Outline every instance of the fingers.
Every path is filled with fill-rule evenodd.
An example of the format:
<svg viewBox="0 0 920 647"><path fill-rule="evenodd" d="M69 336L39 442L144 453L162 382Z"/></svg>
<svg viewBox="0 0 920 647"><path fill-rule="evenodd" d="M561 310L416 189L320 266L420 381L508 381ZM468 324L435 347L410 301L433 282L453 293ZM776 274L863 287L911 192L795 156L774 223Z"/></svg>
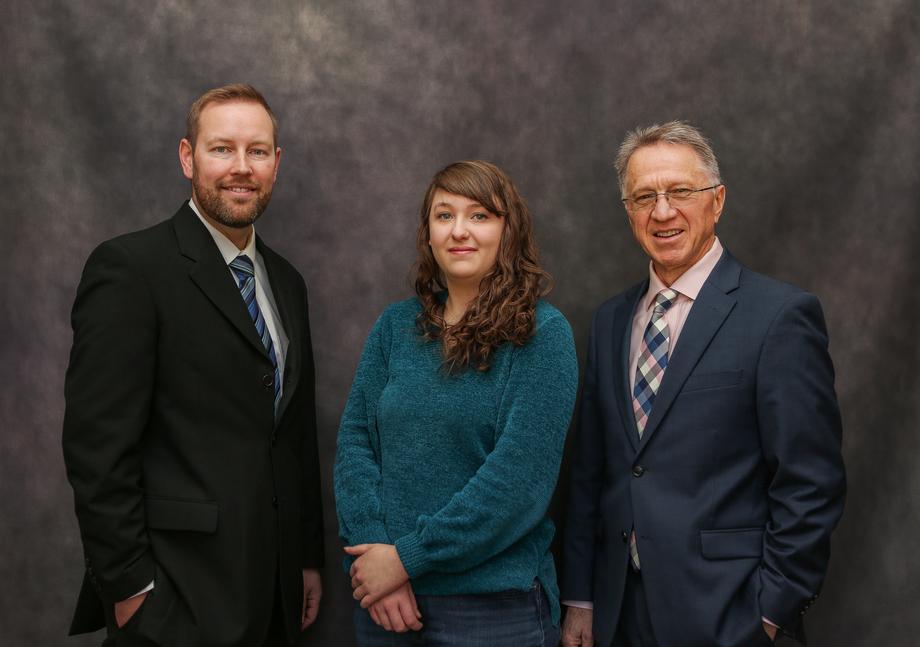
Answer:
<svg viewBox="0 0 920 647"><path fill-rule="evenodd" d="M358 556L362 555L366 552L371 548L371 544L359 544L361 545L349 546L344 547L344 551L348 554L354 556Z"/></svg>
<svg viewBox="0 0 920 647"><path fill-rule="evenodd" d="M420 615L413 599L412 601L408 595L398 601L398 615L404 631L410 630L417 631L423 627L420 621Z"/></svg>
<svg viewBox="0 0 920 647"><path fill-rule="evenodd" d="M318 615L319 605L319 599L315 597L308 597L305 601L302 618L301 629L305 629L315 622Z"/></svg>
<svg viewBox="0 0 920 647"><path fill-rule="evenodd" d="M407 583L405 586L407 590L411 605L411 608L415 616L420 620L423 617L418 607L415 595L411 585Z"/></svg>

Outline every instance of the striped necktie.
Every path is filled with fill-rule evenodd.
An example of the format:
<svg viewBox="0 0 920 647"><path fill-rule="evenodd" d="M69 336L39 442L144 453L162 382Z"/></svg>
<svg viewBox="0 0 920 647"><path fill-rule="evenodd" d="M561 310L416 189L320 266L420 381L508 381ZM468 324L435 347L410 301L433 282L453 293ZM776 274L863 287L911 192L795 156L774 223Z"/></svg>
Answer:
<svg viewBox="0 0 920 647"><path fill-rule="evenodd" d="M241 254L230 263L230 267L238 282L241 295L258 334L265 348L274 368L274 409L276 414L281 396L281 382L278 364L272 340L257 301L256 296L254 270L253 262L247 255Z"/></svg>

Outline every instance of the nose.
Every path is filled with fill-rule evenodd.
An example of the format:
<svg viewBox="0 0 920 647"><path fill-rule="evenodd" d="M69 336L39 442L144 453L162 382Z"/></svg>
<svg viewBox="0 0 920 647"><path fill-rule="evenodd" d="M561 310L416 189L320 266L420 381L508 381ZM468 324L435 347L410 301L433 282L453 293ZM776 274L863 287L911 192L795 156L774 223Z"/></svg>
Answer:
<svg viewBox="0 0 920 647"><path fill-rule="evenodd" d="M454 218L453 225L451 229L451 234L454 239L461 240L466 238L469 234L465 218L461 217Z"/></svg>
<svg viewBox="0 0 920 647"><path fill-rule="evenodd" d="M234 157L231 171L233 174L242 175L246 175L251 174L252 170L251 166L245 150L239 150Z"/></svg>
<svg viewBox="0 0 920 647"><path fill-rule="evenodd" d="M662 192L657 194L655 203L651 212L651 218L658 220L665 220L671 217L673 208L671 206L666 193Z"/></svg>

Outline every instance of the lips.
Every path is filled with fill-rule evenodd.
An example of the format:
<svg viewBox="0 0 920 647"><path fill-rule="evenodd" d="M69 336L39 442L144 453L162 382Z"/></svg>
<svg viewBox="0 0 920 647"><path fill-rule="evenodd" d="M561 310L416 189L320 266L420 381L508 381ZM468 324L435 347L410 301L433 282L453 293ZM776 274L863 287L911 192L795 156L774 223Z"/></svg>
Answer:
<svg viewBox="0 0 920 647"><path fill-rule="evenodd" d="M464 246L462 247L452 247L448 248L448 252L455 254L468 254L476 251L476 248L468 247Z"/></svg>
<svg viewBox="0 0 920 647"><path fill-rule="evenodd" d="M222 189L238 195L244 195L248 194L257 190L258 186L246 185L226 185L221 187Z"/></svg>
<svg viewBox="0 0 920 647"><path fill-rule="evenodd" d="M680 234L684 231L680 229L670 229L668 230L659 231L654 233L653 236L659 239L670 239Z"/></svg>

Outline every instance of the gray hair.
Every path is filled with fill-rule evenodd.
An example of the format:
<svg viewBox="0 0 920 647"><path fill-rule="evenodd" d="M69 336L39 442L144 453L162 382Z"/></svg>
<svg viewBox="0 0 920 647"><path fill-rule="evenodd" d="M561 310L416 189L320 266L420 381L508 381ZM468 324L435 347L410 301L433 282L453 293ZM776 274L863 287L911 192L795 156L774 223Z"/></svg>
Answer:
<svg viewBox="0 0 920 647"><path fill-rule="evenodd" d="M717 159L708 139L695 127L683 121L674 120L663 124L657 124L647 127L640 127L628 132L619 149L616 157L615 164L621 193L625 198L626 171L629 160L635 151L643 147L656 144L660 142L690 146L696 153L705 169L709 174L713 182L717 183L721 182Z"/></svg>

